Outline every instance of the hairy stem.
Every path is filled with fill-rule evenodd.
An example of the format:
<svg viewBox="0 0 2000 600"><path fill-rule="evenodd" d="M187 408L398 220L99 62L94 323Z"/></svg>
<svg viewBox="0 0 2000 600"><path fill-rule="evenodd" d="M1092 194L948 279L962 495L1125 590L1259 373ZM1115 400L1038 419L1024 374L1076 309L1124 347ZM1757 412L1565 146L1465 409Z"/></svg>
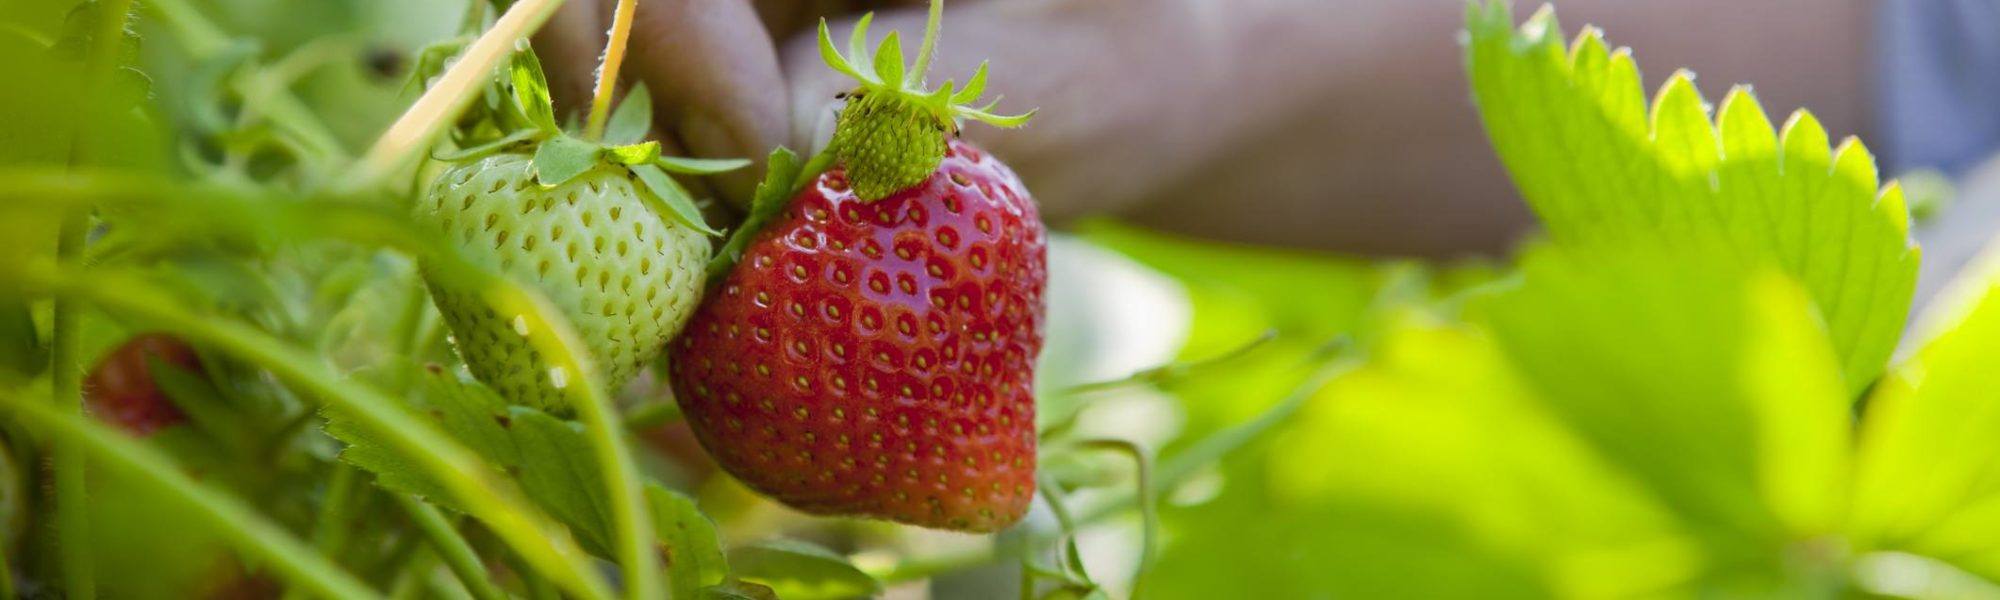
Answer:
<svg viewBox="0 0 2000 600"><path fill-rule="evenodd" d="M95 581L93 571L84 454L76 443L64 441L53 444L52 455L54 469L57 531L61 534L58 544L65 597L88 600L95 597ZM80 337L79 308L74 301L59 300L54 304L52 330L52 386L55 405L67 415L80 418L84 414L81 387L83 368L79 354ZM88 215L73 213L64 219L58 236L58 256L65 260L76 255L83 244L88 224Z"/></svg>
<svg viewBox="0 0 2000 600"><path fill-rule="evenodd" d="M64 596L74 599L89 600L97 596L90 541L90 524L85 457L77 440L59 440L53 448L57 530L63 535L58 544ZM76 92L75 110L69 126L68 167L73 171L86 163L94 149L104 89L116 62L119 47L123 42L133 0L108 0L97 6L99 21L92 35L85 71ZM59 298L53 305L51 369L52 400L59 411L77 419L83 419L81 335L79 306ZM83 254L91 217L89 211L81 206L65 211L58 232L56 255L60 263L72 263Z"/></svg>
<svg viewBox="0 0 2000 600"><path fill-rule="evenodd" d="M500 16L491 28L468 46L458 61L391 126L363 156L358 164L340 185L342 191L356 192L377 187L426 149L454 121L454 117L481 91L496 68L516 49L518 44L549 19L564 0L519 0Z"/></svg>
<svg viewBox="0 0 2000 600"><path fill-rule="evenodd" d="M614 10L611 30L598 72L594 93L586 123L585 138L591 141L598 141L604 133L625 55L636 8L637 0L619 0Z"/></svg>
<svg viewBox="0 0 2000 600"><path fill-rule="evenodd" d="M941 20L943 0L930 0L928 12L925 33L913 66L906 76L906 83L922 84L924 78L933 58L941 24Z"/></svg>

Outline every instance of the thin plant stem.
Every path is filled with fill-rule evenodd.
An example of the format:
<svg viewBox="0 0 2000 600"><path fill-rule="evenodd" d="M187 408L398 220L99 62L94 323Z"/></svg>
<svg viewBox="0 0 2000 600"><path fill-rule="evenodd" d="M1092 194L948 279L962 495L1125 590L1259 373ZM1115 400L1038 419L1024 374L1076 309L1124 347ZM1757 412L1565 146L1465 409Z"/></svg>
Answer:
<svg viewBox="0 0 2000 600"><path fill-rule="evenodd" d="M661 566L654 545L653 529L634 459L625 439L625 429L614 407L594 377L586 377L573 395L579 418L584 424L597 461L604 475L614 528L615 551L626 582L626 597L635 600L647 600L661 596L664 589L660 577ZM624 59L636 8L637 0L619 0L614 11L612 26L598 73L595 92L586 122L585 138L594 142L602 137Z"/></svg>
<svg viewBox="0 0 2000 600"><path fill-rule="evenodd" d="M913 66L906 76L906 82L922 84L927 71L933 59L941 25L941 21L943 0L931 0L929 4L925 33L923 37Z"/></svg>
<svg viewBox="0 0 2000 600"><path fill-rule="evenodd" d="M24 422L59 439L76 443L101 465L158 488L164 497L179 501L240 553L270 568L288 582L321 598L356 599L376 597L373 591L240 500L191 480L177 465L153 449L78 416L9 395L0 395L0 406Z"/></svg>
<svg viewBox="0 0 2000 600"><path fill-rule="evenodd" d="M350 536L351 513L362 491L357 489L358 475L357 470L344 462L334 461L322 504L309 538L316 552L337 562ZM281 597L285 600L298 600L304 598L304 590L294 588L286 591Z"/></svg>
<svg viewBox="0 0 2000 600"><path fill-rule="evenodd" d="M495 70L527 37L550 18L564 0L519 0L497 19L493 26L468 46L458 61L389 128L362 157L354 169L342 182L342 191L357 192L378 187L424 150L455 121L454 117L479 93Z"/></svg>
<svg viewBox="0 0 2000 600"><path fill-rule="evenodd" d="M78 600L91 600L97 596L92 554L85 457L79 441L59 440L53 447L57 531L61 533L58 548L64 596ZM133 0L108 0L98 5L99 17L80 87L76 87L75 111L69 126L68 167L73 171L84 165L91 153L99 124L97 110L104 105L99 99L116 64L118 48L125 40L125 28ZM51 368L52 401L59 412L78 419L83 419L81 335L80 311L75 302L59 299L53 304ZM59 227L56 251L57 261L70 264L84 253L91 216L88 210L78 206L66 211Z"/></svg>
<svg viewBox="0 0 2000 600"><path fill-rule="evenodd" d="M1158 533L1157 497L1160 492L1152 485L1152 460L1147 452L1137 444L1128 440L1109 439L1083 441L1080 447L1110 450L1126 454L1135 462L1137 485L1136 495L1142 522L1142 532L1140 556L1133 575L1128 597L1133 600L1141 598L1144 579L1155 559Z"/></svg>
<svg viewBox="0 0 2000 600"><path fill-rule="evenodd" d="M1038 491L1050 508L1057 521L1063 542L1063 562L1067 576L1073 575L1081 578L1085 581L1091 580L1082 561L1080 549L1075 539L1077 527L1075 520L1055 488L1053 481L1047 477L1041 477L1038 483Z"/></svg>
<svg viewBox="0 0 2000 600"><path fill-rule="evenodd" d="M393 600L416 600L424 589L425 576L435 565L437 558L435 554L430 552L419 552L404 562L401 568L396 571L389 596Z"/></svg>
<svg viewBox="0 0 2000 600"><path fill-rule="evenodd" d="M360 478L357 470L343 462L336 462L327 487L325 502L319 515L312 539L316 548L324 555L336 556L344 550L346 543L351 538L348 534L354 506L359 503L362 490L357 484Z"/></svg>
<svg viewBox="0 0 2000 600"><path fill-rule="evenodd" d="M587 140L596 141L602 138L607 122L619 75L625 56L637 2L633 0L619 0L614 10L612 24L607 43L598 72L594 93L587 119L584 135Z"/></svg>
<svg viewBox="0 0 2000 600"><path fill-rule="evenodd" d="M95 597L95 583L90 545L90 519L88 511L86 466L82 449L73 442L64 441L53 444L52 453L55 489L56 531L60 533L58 547L65 597L86 600ZM55 405L67 415L80 417L84 414L81 390L80 319L79 302L59 300L54 304L52 327L52 388ZM58 256L65 258L75 256L83 244L88 222L88 214L72 214L64 219L58 237Z"/></svg>
<svg viewBox="0 0 2000 600"><path fill-rule="evenodd" d="M530 569L519 559L518 555L510 553L504 555L504 559L517 575L531 600L561 600L559 591L544 578Z"/></svg>
<svg viewBox="0 0 2000 600"><path fill-rule="evenodd" d="M507 597L493 583L472 547L441 512L434 507L406 494L392 494L394 501L406 512L430 545L432 550L459 580L476 600L503 600Z"/></svg>

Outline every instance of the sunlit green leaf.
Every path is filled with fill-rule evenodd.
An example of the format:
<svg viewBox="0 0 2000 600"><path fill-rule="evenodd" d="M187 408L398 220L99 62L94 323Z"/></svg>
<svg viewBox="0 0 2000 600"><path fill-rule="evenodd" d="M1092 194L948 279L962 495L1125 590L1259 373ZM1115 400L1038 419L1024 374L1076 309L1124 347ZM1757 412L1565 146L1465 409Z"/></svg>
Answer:
<svg viewBox="0 0 2000 600"><path fill-rule="evenodd" d="M1227 467L1210 476L1222 490L1210 503L1182 508L1167 504L1168 530L1180 538L1166 551L1147 588L1163 598L1228 597L1250 588L1270 597L1342 596L1523 598L1641 596L1684 585L1698 575L1700 556L1669 514L1539 405L1491 338L1471 327L1441 323L1406 309L1395 316L1366 364L1334 381L1306 404L1254 463ZM1232 566L1225 576L1206 566L1225 561Z"/></svg>
<svg viewBox="0 0 2000 600"><path fill-rule="evenodd" d="M1697 245L1671 251L1537 248L1526 259L1521 287L1495 297L1488 308L1498 341L1550 411L1694 526L1718 557L1767 555L1789 541L1833 533L1846 486L1848 410L1832 350L1800 287L1774 269L1744 268Z"/></svg>
<svg viewBox="0 0 2000 600"><path fill-rule="evenodd" d="M1803 283L1830 330L1850 395L1866 387L1880 374L1901 329L1913 292L1918 253L1909 242L1907 212L1896 186L1880 187L1873 157L1853 139L1829 153L1825 130L1808 113L1797 113L1778 135L1746 87L1732 91L1714 116L1686 72L1670 77L1649 107L1641 88L1638 69L1627 50L1610 51L1598 30L1586 28L1567 49L1552 11L1539 12L1516 30L1506 1L1482 1L1468 4L1469 69L1476 100L1491 140L1520 190L1559 243L1605 240L1676 245L1720 238L1742 259L1775 265Z"/></svg>
<svg viewBox="0 0 2000 600"><path fill-rule="evenodd" d="M1869 401L1863 422L1850 529L1863 549L1903 550L1946 561L1991 580L2000 580L2000 460L2000 438L1992 434L2000 428L2000 378L1994 375L1995 356L2000 356L2000 270L1990 251L1926 317L1932 337L1889 372Z"/></svg>
<svg viewBox="0 0 2000 600"><path fill-rule="evenodd" d="M515 102L530 123L550 134L559 134L561 131L556 122L546 77L536 54L524 41L521 49L514 54L509 71Z"/></svg>

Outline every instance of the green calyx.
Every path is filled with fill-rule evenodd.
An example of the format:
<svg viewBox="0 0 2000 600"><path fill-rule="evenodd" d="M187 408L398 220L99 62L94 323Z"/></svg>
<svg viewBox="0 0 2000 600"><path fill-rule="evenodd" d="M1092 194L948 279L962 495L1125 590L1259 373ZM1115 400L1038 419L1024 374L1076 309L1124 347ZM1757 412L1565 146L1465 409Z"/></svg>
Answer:
<svg viewBox="0 0 2000 600"><path fill-rule="evenodd" d="M848 94L849 103L840 114L833 139L828 149L843 165L857 195L864 201L876 200L925 181L936 169L945 154L946 136L955 135L967 118L1008 129L1022 125L1034 114L1001 115L990 112L999 99L980 106L971 105L984 94L988 66L983 62L961 88L951 80L934 90L925 90L924 77L934 52L942 11L942 0L932 0L925 34L913 67L906 68L897 32L885 37L872 55L866 50L868 27L873 14L864 15L852 32L845 57L834 46L826 22L822 19L819 30L820 53L828 66L855 79L860 85Z"/></svg>
<svg viewBox="0 0 2000 600"><path fill-rule="evenodd" d="M624 169L651 194L640 196L661 218L676 221L711 236L721 233L707 224L691 193L668 174L707 175L731 171L751 164L744 159L703 159L663 156L658 141L643 140L652 123L652 107L649 92L643 85L635 85L611 114L602 139L591 139L566 130L557 122L546 79L535 53L523 43L506 73L512 96L492 99L503 106L490 107L499 132L450 154L433 156L447 162L469 162L500 152L530 153L538 184L553 188L605 164Z"/></svg>

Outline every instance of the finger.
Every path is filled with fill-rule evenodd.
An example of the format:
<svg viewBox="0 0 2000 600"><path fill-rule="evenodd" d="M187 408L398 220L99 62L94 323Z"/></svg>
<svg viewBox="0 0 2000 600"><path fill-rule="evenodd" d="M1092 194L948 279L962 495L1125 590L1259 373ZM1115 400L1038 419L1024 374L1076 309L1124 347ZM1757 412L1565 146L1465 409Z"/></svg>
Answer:
<svg viewBox="0 0 2000 600"><path fill-rule="evenodd" d="M694 155L706 157L738 157L760 160L769 149L784 142L788 118L784 82L772 41L749 0L642 0L635 15L626 73L647 84L659 107L654 123L675 137ZM714 177L717 190L725 197L737 202L746 201L758 177L757 169L746 169Z"/></svg>
<svg viewBox="0 0 2000 600"><path fill-rule="evenodd" d="M602 18L599 3L592 0L579 0L564 3L551 18L531 39L537 54L544 64L558 115L579 114L589 106L597 63L607 38L606 27L607 19Z"/></svg>

